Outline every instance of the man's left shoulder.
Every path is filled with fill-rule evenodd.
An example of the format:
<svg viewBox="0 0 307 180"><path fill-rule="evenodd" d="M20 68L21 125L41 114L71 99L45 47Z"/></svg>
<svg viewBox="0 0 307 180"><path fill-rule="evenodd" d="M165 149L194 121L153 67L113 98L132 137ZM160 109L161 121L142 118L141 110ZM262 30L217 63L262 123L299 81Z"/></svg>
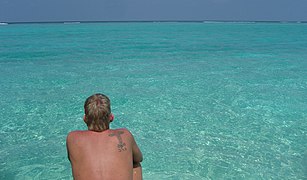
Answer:
<svg viewBox="0 0 307 180"><path fill-rule="evenodd" d="M119 131L124 131L124 132L128 131L128 132L130 131L126 128L119 128L114 130Z"/></svg>
<svg viewBox="0 0 307 180"><path fill-rule="evenodd" d="M130 131L126 128L119 128L114 130L116 133L121 135L130 137L132 135Z"/></svg>

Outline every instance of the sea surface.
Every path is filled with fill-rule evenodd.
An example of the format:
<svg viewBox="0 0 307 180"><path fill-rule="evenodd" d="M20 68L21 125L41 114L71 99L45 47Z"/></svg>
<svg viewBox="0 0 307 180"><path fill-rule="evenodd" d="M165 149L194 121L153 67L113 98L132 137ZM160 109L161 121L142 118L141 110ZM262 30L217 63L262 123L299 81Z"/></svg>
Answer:
<svg viewBox="0 0 307 180"><path fill-rule="evenodd" d="M88 96L98 92L106 94L110 97L115 118L111 128L126 127L132 132L144 155L143 168L143 180L270 179L307 179L307 23L238 23L162 22L131 23L90 23L12 24L0 25L0 179L72 179L70 163L67 158L65 141L67 133L74 130L85 130L86 126L83 122L83 103Z"/></svg>

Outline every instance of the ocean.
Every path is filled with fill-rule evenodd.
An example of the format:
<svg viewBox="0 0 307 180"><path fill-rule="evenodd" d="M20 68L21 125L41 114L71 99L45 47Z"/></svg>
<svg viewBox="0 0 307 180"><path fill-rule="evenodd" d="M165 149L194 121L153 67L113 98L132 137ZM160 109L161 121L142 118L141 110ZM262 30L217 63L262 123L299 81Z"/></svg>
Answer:
<svg viewBox="0 0 307 180"><path fill-rule="evenodd" d="M68 132L75 130L85 130L86 126L83 121L83 104L86 98L95 93L104 93L110 97L115 118L110 128L126 127L131 131L144 155L143 168L143 176L145 180L256 179L307 179L307 23L273 23L257 22L253 23L241 22L237 23L189 22L152 22L82 23L9 24L0 26L0 101L0 179L72 179L70 163L67 158L65 141Z"/></svg>

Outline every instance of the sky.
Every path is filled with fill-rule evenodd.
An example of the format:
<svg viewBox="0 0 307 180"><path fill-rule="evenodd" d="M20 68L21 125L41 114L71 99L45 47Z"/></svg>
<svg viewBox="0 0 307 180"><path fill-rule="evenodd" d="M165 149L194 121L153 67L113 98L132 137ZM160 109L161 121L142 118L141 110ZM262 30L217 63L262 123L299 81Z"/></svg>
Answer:
<svg viewBox="0 0 307 180"><path fill-rule="evenodd" d="M37 22L60 21L165 21L169 20L180 21L178 20L187 21L220 20L233 21L307 21L307 0L0 0L0 22Z"/></svg>

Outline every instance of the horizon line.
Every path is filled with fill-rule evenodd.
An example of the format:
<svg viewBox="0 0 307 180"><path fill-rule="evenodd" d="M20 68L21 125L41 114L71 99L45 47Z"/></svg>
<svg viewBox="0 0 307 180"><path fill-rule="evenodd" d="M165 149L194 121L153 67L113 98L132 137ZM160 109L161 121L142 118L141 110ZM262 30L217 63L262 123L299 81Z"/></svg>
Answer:
<svg viewBox="0 0 307 180"><path fill-rule="evenodd" d="M248 20L111 20L113 21L107 20L93 20L88 21L84 20L80 21L76 20L71 20L65 21L66 20L62 21L0 21L0 23L13 24L35 24L37 23L42 24L46 24L51 23L49 24L66 23L124 23L129 22L127 23L138 22L142 23L151 22L161 23L168 22L187 22L185 23L194 22L204 23L217 22L225 22L232 23L230 22L237 23L284 23L307 23L307 21L295 21L291 20L289 21L269 20L258 20L254 21Z"/></svg>

